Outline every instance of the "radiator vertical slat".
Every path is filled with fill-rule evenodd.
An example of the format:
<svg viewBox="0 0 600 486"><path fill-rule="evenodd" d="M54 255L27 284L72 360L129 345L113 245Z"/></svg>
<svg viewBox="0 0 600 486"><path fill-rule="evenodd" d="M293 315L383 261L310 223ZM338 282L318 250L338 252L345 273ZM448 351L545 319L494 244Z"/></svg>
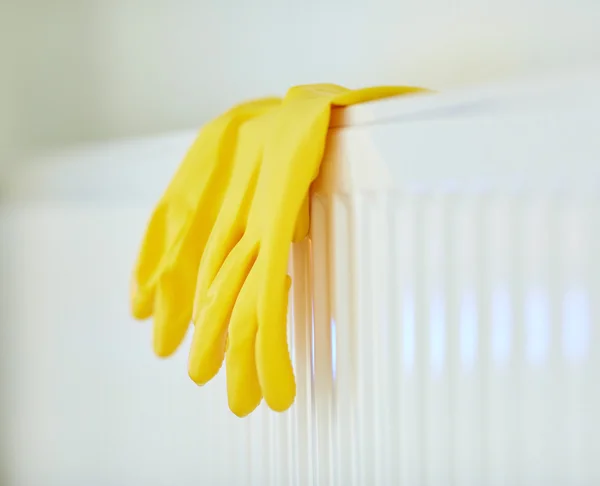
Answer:
<svg viewBox="0 0 600 486"><path fill-rule="evenodd" d="M555 385L562 405L561 414L564 420L560 430L564 437L558 438L565 445L565 454L562 460L563 470L559 479L575 486L585 485L585 461L586 457L585 436L585 407L584 403L585 389L583 371L589 360L589 339L591 328L591 305L589 297L590 280L586 263L590 261L590 238L592 234L586 214L586 207L580 203L566 203L557 210L558 224L562 238L558 237L558 281L560 286L559 301L560 325L559 329L561 368Z"/></svg>
<svg viewBox="0 0 600 486"><path fill-rule="evenodd" d="M393 223L394 199L391 194L384 192L376 198L373 217L376 229L371 235L376 258L371 270L373 282L373 298L376 303L374 311L374 326L376 333L377 345L375 350L377 363L375 382L376 416L374 425L376 432L376 484L395 484L399 481L396 473L398 456L394 447L396 435L391 423L398 409L393 407L397 400L395 386L392 379L398 369L393 366L393 350L391 346L395 336L394 302L397 298L394 271L397 265L397 257L393 242L394 228Z"/></svg>
<svg viewBox="0 0 600 486"><path fill-rule="evenodd" d="M581 392L582 424L585 430L583 431L581 471L586 471L580 475L591 484L600 484L600 432L600 421L599 417L600 405L600 259L600 206L597 199L597 193L594 191L594 199L585 201L587 218L581 223L585 226L588 239L585 247L588 253L584 253L582 261L586 268L584 281L588 288L590 294L588 299L591 315L589 333L584 339L589 343L586 347L586 358L580 365L579 377L580 383L579 388Z"/></svg>
<svg viewBox="0 0 600 486"><path fill-rule="evenodd" d="M482 482L483 441L482 424L482 406L483 392L482 388L481 337L481 287L478 281L478 266L480 262L478 256L481 246L479 231L481 227L479 209L473 196L453 197L454 203L451 207L450 227L451 241L449 297L450 301L449 329L450 385L452 424L452 445L450 449L454 484L480 486Z"/></svg>
<svg viewBox="0 0 600 486"><path fill-rule="evenodd" d="M358 467L359 475L358 486L374 484L375 478L375 433L373 425L376 412L374 390L374 384L376 377L375 351L377 344L373 329L379 324L373 322L373 284L371 270L374 258L372 251L371 233L374 227L371 218L371 206L373 202L371 196L366 195L356 198L354 215L355 219L354 236L356 243L357 267L354 277L355 293L353 299L357 317L355 330L357 339L356 354L356 369L358 414L357 418L358 432L357 442L358 450Z"/></svg>
<svg viewBox="0 0 600 486"><path fill-rule="evenodd" d="M392 386L395 390L394 411L391 426L395 432L396 456L397 460L392 473L398 479L395 483L405 486L420 484L421 480L420 460L423 447L423 437L421 433L422 391L420 376L421 363L417 355L418 343L422 343L423 327L417 325L417 314L416 289L418 267L417 254L418 243L416 236L418 200L413 195L395 196L392 216L393 242L396 256L392 268L396 289L396 299L393 304L392 315L397 318L396 333L390 344L393 360L390 364L392 368Z"/></svg>
<svg viewBox="0 0 600 486"><path fill-rule="evenodd" d="M314 340L313 351L314 375L313 379L314 403L316 470L315 475L316 485L328 485L332 483L332 418L333 396L333 377L331 345L331 325L330 310L328 253L329 241L328 220L330 213L330 200L323 198L314 198L311 211L311 220L312 230L321 236L312 243L312 273L313 305L313 326Z"/></svg>
<svg viewBox="0 0 600 486"><path fill-rule="evenodd" d="M332 336L332 361L334 365L334 431L334 482L336 486L356 485L357 476L355 470L357 462L355 450L356 438L356 429L354 419L356 408L355 356L353 336L353 316L349 305L351 301L353 266L351 242L351 204L347 197L335 196L332 199L332 213L330 221L332 244L330 254L335 282L330 281Z"/></svg>
<svg viewBox="0 0 600 486"><path fill-rule="evenodd" d="M423 273L422 290L423 321L421 325L427 330L427 342L423 354L425 361L425 373L423 377L424 395L423 411L424 415L424 454L421 464L424 470L424 485L431 486L444 483L448 484L451 473L450 464L450 391L448 361L448 324L447 307L448 303L447 288L448 263L447 246L447 209L444 196L435 195L428 198L423 207L423 224L422 243L424 249L421 272Z"/></svg>
<svg viewBox="0 0 600 486"><path fill-rule="evenodd" d="M296 420L293 432L296 453L295 462L296 483L300 485L313 484L313 459L314 455L312 443L313 418L312 403L312 308L311 304L312 294L309 271L310 257L310 241L306 240L294 245L292 255L293 283L292 287L295 325L294 336L294 352L297 393L295 405Z"/></svg>
<svg viewBox="0 0 600 486"><path fill-rule="evenodd" d="M524 344L522 363L521 424L522 430L528 430L522 437L522 452L523 484L550 484L552 471L547 465L552 464L551 445L553 438L551 434L552 414L553 403L546 401L549 395L551 374L552 320L550 304L550 236L547 202L541 198L528 198L523 209L521 224L523 236L520 265L524 288L523 318Z"/></svg>
<svg viewBox="0 0 600 486"><path fill-rule="evenodd" d="M369 426L372 431L371 459L373 464L372 483L367 484L385 484L388 471L386 456L389 451L389 388L387 384L387 378L390 366L386 347L386 343L389 338L389 325L388 314L390 306L386 294L388 289L386 283L387 269L392 263L391 256L386 244L389 240L389 229L387 222L388 199L386 192L381 193L370 198L367 203L366 216L370 220L371 230L366 236L372 257L368 266L365 270L368 276L369 288L372 304L369 318L361 323L367 331L371 340L371 358L372 363L371 386L373 414Z"/></svg>
<svg viewBox="0 0 600 486"><path fill-rule="evenodd" d="M516 480L512 473L516 466L516 458L513 443L516 421L516 396L511 400L505 399L512 394L511 388L514 383L515 335L515 290L511 283L513 278L514 247L512 243L515 232L513 204L506 197L492 196L482 219L484 247L482 249L484 270L483 287L487 295L487 313L483 317L482 334L487 344L486 348L488 352L481 357L485 360L484 377L486 396L486 409L482 410L484 419L483 433L485 438L486 462L486 480L490 486L509 486Z"/></svg>

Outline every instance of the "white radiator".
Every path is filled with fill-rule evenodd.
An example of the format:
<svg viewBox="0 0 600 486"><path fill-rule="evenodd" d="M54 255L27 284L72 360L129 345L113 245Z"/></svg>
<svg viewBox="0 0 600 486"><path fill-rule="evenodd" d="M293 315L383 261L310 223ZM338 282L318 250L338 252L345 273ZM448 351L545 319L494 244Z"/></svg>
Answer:
<svg viewBox="0 0 600 486"><path fill-rule="evenodd" d="M310 240L294 246L290 266L293 279L289 335L298 383L298 398L289 413L274 414L262 407L248 419L239 420L227 411L223 376L201 390L186 379L186 349L170 361L160 362L150 355L149 328L126 319L130 266L152 205L194 135L190 134L65 152L15 179L2 213L8 302L5 341L12 344L3 359L16 370L3 384L12 398L5 414L10 465L7 477L16 484L171 484L308 485L554 485L600 485L600 100L597 73L563 80L374 103L335 113L321 175L315 186Z"/></svg>

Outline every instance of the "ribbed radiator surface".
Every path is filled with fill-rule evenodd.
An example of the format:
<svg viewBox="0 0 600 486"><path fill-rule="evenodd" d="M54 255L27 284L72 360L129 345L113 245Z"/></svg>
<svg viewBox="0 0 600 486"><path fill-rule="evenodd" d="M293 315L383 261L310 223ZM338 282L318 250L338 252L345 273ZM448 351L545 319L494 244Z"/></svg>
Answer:
<svg viewBox="0 0 600 486"><path fill-rule="evenodd" d="M588 485L600 484L600 364L599 301L600 207L597 196L566 192L464 193L457 191L388 192L317 196L313 199L311 240L293 248L292 273L294 280L290 323L290 337L298 383L296 407L284 415L265 413L252 418L250 484L289 485Z"/></svg>

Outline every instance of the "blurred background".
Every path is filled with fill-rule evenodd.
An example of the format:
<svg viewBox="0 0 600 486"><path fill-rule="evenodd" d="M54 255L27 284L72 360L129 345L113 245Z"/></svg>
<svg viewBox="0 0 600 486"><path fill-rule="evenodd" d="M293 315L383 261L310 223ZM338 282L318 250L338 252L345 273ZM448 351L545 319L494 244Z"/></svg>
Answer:
<svg viewBox="0 0 600 486"><path fill-rule="evenodd" d="M135 323L128 318L129 274L149 213L198 127L233 104L250 97L284 93L291 84L333 82L352 87L380 84L413 84L442 90L540 73L597 65L600 61L600 3L596 0L479 0L443 1L323 0L285 1L197 0L5 0L0 3L0 252L0 375L0 483L39 486L51 485L194 484L195 471L211 465L211 457L199 453L200 446L226 440L213 430L200 430L200 417L211 410L206 400L222 401L220 408L227 413L222 383L198 391L186 377L184 353L165 363L151 355L149 325Z"/></svg>
<svg viewBox="0 0 600 486"><path fill-rule="evenodd" d="M0 111L1 143L4 149L24 147L37 149L86 141L152 134L196 126L243 98L283 92L292 84L329 81L355 87L372 84L417 84L441 89L567 65L587 63L600 57L600 4L595 0L463 0L451 3L440 0L411 1L371 0L240 1L136 0L25 0L5 0L0 7L0 44L2 64Z"/></svg>

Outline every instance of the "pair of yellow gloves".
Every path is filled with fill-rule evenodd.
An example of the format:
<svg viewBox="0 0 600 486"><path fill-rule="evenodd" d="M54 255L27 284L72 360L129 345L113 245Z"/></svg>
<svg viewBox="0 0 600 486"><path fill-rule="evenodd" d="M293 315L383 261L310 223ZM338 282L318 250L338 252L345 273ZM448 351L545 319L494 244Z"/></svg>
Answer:
<svg viewBox="0 0 600 486"><path fill-rule="evenodd" d="M227 390L230 409L238 416L248 415L259 405L263 397L270 408L276 411L285 411L294 401L296 388L286 335L287 303L290 284L287 267L291 242L305 238L309 228L309 188L318 173L325 146L332 106L345 106L386 97L416 93L424 90L408 87L384 87L350 90L334 85L311 85L291 88L284 98L267 98L240 104L206 125L190 149L151 217L135 267L131 297L132 314L138 319L154 318L153 346L157 356L167 357L176 351L193 320L195 327L189 358L189 376L199 385L205 384L217 374L224 360L226 364Z"/></svg>

